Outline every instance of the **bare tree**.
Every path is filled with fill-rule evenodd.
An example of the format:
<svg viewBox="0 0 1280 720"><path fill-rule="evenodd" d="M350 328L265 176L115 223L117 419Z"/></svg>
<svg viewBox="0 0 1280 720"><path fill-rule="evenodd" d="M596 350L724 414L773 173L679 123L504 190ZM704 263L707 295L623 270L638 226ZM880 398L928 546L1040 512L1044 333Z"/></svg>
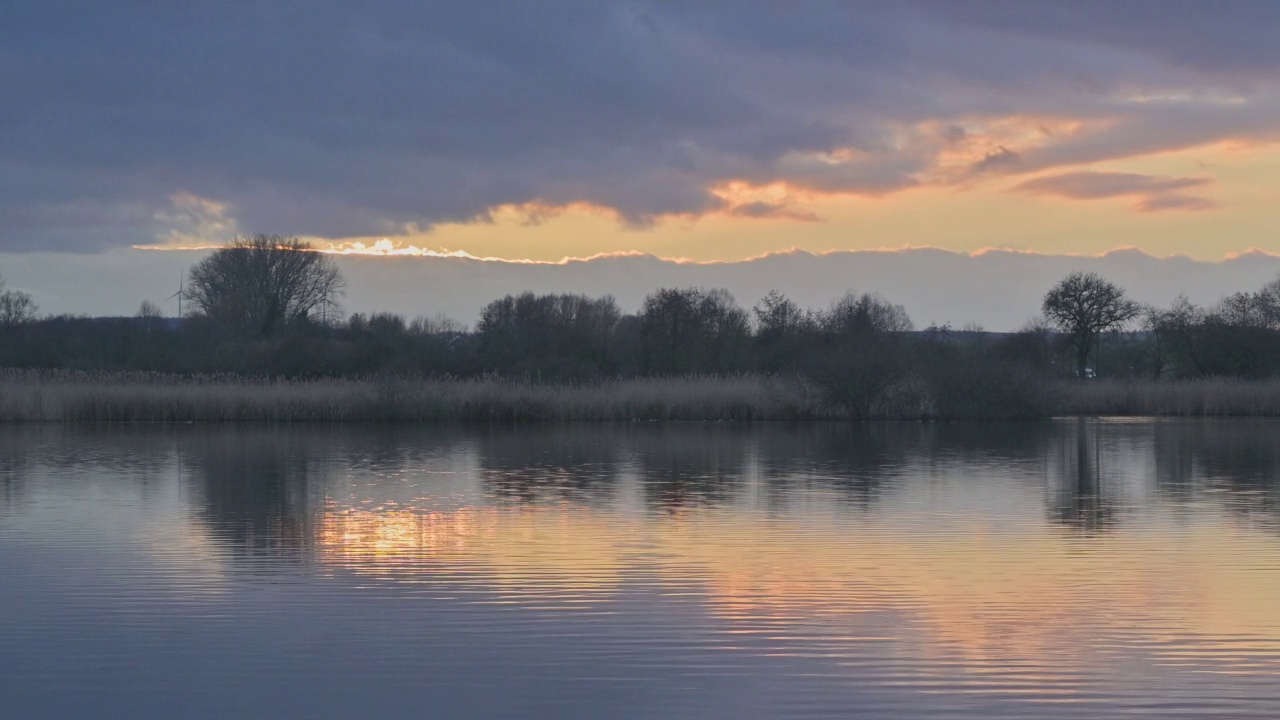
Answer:
<svg viewBox="0 0 1280 720"><path fill-rule="evenodd" d="M15 290L6 290L4 280L0 276L0 328L12 327L35 319L37 308L30 294Z"/></svg>
<svg viewBox="0 0 1280 720"><path fill-rule="evenodd" d="M345 284L333 260L297 238L260 234L236 239L228 246L218 250L192 268L186 295L194 311L215 321L250 335L268 335L288 322L311 319L323 309L328 312Z"/></svg>
<svg viewBox="0 0 1280 720"><path fill-rule="evenodd" d="M831 304L829 309L816 313L815 320L820 338L820 349L807 360L805 375L825 392L829 400L845 409L851 419L864 420L872 418L894 389L901 386L913 372L910 356L902 341L902 335L912 330L914 325L903 307L873 293L857 294L851 291Z"/></svg>
<svg viewBox="0 0 1280 720"><path fill-rule="evenodd" d="M1237 328L1250 328L1262 330L1280 330L1280 276L1263 286L1258 292L1238 292L1223 298L1212 313L1215 320Z"/></svg>
<svg viewBox="0 0 1280 720"><path fill-rule="evenodd" d="M856 294L850 291L834 302L828 310L819 314L818 322L822 330L831 336L854 338L881 333L893 333L910 332L915 327L902 305L894 304L877 294L871 293Z"/></svg>
<svg viewBox="0 0 1280 720"><path fill-rule="evenodd" d="M796 303L775 290L771 290L753 309L756 322L756 331L754 341L756 368L771 373L794 367L797 359L805 355L807 342L812 339L816 325L813 313L802 310Z"/></svg>
<svg viewBox="0 0 1280 720"><path fill-rule="evenodd" d="M1082 378L1086 376L1087 363L1101 333L1122 328L1141 313L1141 305L1126 298L1123 289L1094 273L1073 272L1056 285L1045 296L1042 307L1045 317L1068 337L1076 352L1077 374Z"/></svg>
<svg viewBox="0 0 1280 720"><path fill-rule="evenodd" d="M640 332L645 360L650 371L664 373L724 372L737 366L750 334L750 320L728 290L690 288L663 288L645 297L639 314Z"/></svg>
<svg viewBox="0 0 1280 720"><path fill-rule="evenodd" d="M621 315L613 296L590 298L582 295L562 294L537 295L526 292L519 295L509 295L491 302L482 309L476 328L480 357L491 367L518 368L527 371L562 376L599 370L605 366L612 337Z"/></svg>
<svg viewBox="0 0 1280 720"><path fill-rule="evenodd" d="M789 339L806 330L810 322L810 318L796 303L775 290L770 290L753 309L756 320L757 332L760 337Z"/></svg>
<svg viewBox="0 0 1280 720"><path fill-rule="evenodd" d="M1012 333L1006 335L994 345L995 356L1002 361L1008 361L1031 368L1037 371L1044 371L1050 367L1054 358L1054 331L1048 320L1039 315L1025 321L1022 326Z"/></svg>
<svg viewBox="0 0 1280 720"><path fill-rule="evenodd" d="M465 333L468 329L465 324L442 313L438 313L431 317L418 315L409 325L409 333L416 336L444 335L455 335Z"/></svg>
<svg viewBox="0 0 1280 720"><path fill-rule="evenodd" d="M160 307L155 303L149 300L144 300L136 313L136 317L147 319L157 319L163 317L163 313Z"/></svg>
<svg viewBox="0 0 1280 720"><path fill-rule="evenodd" d="M1150 334L1153 353L1153 375L1156 380L1168 369L1179 375L1203 375L1205 371L1201 347L1204 343L1205 325L1210 315L1205 310L1192 304L1184 294L1180 294L1168 309L1144 308L1144 327Z"/></svg>

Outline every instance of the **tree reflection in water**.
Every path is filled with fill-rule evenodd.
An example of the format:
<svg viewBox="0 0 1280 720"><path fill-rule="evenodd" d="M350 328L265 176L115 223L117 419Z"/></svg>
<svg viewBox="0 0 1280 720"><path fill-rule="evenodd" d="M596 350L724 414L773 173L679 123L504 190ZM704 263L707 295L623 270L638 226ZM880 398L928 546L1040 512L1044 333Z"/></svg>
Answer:
<svg viewBox="0 0 1280 720"><path fill-rule="evenodd" d="M597 505L611 501L617 494L624 450L625 431L614 425L597 426L576 424L541 424L532 426L504 425L477 428L474 434L478 442L481 481L487 494L503 502L528 503L543 501L571 501Z"/></svg>
<svg viewBox="0 0 1280 720"><path fill-rule="evenodd" d="M194 431L179 441L179 470L188 476L184 480L197 495L197 517L205 524L212 538L249 560L258 557L303 559L314 544L315 519L322 507L323 487L316 487L311 474L327 450L324 433L280 427L241 426Z"/></svg>
<svg viewBox="0 0 1280 720"><path fill-rule="evenodd" d="M643 497L648 507L669 512L695 507L718 507L730 504L743 492L752 437L748 427L723 427L698 423L642 427L629 434L628 447L638 466Z"/></svg>
<svg viewBox="0 0 1280 720"><path fill-rule="evenodd" d="M9 429L0 433L0 511L13 512L18 510L25 496L26 478L29 471L29 452L35 433L27 427Z"/></svg>
<svg viewBox="0 0 1280 720"><path fill-rule="evenodd" d="M1076 418L1071 431L1062 435L1055 456L1056 466L1051 469L1051 482L1056 481L1056 486L1049 509L1051 519L1087 534L1099 533L1117 522L1117 497L1106 492L1111 488L1103 482L1102 451L1100 443L1101 427L1099 423L1082 418Z"/></svg>
<svg viewBox="0 0 1280 720"><path fill-rule="evenodd" d="M749 508L778 512L820 499L831 511L867 513L917 483L939 474L962 477L973 492L983 492L985 473L1011 476L1031 493L1043 488L1046 518L1088 536L1122 525L1127 507L1159 497L1176 505L1211 499L1239 516L1280 528L1280 446L1274 421L1166 421L1122 423L1080 419L1040 424L785 424L726 426L713 424L351 427L191 427L175 432L175 457L143 460L147 432L78 429L8 430L0 436L0 508L21 503L33 453L45 467L103 457L143 478L180 464L194 511L212 538L246 557L307 558L321 514L348 507L375 509L387 504L405 512L465 506L510 506L563 503L609 511ZM76 452L45 453L41 448L76 444Z"/></svg>
<svg viewBox="0 0 1280 720"><path fill-rule="evenodd" d="M1154 427L1154 448L1157 486L1162 496L1174 502L1187 503L1211 497L1219 499L1231 513L1254 522L1263 523L1280 532L1280 429L1274 421L1250 419L1235 420L1185 420L1158 422Z"/></svg>

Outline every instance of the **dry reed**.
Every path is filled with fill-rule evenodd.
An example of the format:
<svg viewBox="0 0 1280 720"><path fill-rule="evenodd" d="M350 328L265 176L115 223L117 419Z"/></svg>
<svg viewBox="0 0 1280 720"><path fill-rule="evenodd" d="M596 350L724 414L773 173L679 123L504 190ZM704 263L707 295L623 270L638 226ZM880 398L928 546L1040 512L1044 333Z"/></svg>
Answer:
<svg viewBox="0 0 1280 720"><path fill-rule="evenodd" d="M221 376L178 376L162 374L0 370L0 422L251 422L615 420L619 421L690 420L723 421L832 419L839 413L823 404L817 392L802 382L754 376L623 379L552 385L497 378L447 379L392 378L291 380Z"/></svg>
<svg viewBox="0 0 1280 720"><path fill-rule="evenodd" d="M150 373L0 370L0 422L328 422L429 421L705 421L834 420L845 414L824 400L820 391L803 381L750 375L620 379L564 384L547 384L491 377L460 379L393 378L288 380L221 375L184 376ZM1096 380L1062 383L1055 388L1053 415L1163 416L1280 416L1280 381L1208 379L1190 381Z"/></svg>
<svg viewBox="0 0 1280 720"><path fill-rule="evenodd" d="M1195 380L1166 381L1134 380L1109 380L1103 379L1063 383L1058 394L1061 403L1060 414L1128 416L1191 416L1204 417L1247 416L1280 416L1280 380L1253 381L1225 378L1210 378Z"/></svg>

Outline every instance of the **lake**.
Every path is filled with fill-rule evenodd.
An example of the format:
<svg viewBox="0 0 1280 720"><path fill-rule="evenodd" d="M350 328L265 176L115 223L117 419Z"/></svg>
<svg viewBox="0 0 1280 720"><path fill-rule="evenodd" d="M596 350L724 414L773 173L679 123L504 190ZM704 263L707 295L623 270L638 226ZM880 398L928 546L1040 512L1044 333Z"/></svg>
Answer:
<svg viewBox="0 0 1280 720"><path fill-rule="evenodd" d="M1143 421L1073 420L1021 425L615 425L282 427L278 426L0 427L0 701L4 718L840 717L929 718L1280 717L1280 421Z"/></svg>

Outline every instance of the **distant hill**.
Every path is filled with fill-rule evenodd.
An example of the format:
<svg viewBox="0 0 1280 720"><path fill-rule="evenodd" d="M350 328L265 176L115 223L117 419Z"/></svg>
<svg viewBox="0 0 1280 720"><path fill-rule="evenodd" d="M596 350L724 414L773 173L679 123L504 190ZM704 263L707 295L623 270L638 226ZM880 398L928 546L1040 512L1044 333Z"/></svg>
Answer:
<svg viewBox="0 0 1280 720"><path fill-rule="evenodd" d="M1038 312L1042 296L1054 282L1073 270L1097 271L1123 287L1137 300L1165 306L1181 292L1200 304L1211 304L1230 292L1255 289L1280 273L1280 257L1253 252L1220 262L1202 262L1183 257L1157 258L1135 250L1118 250L1099 257L1052 256L1008 251L991 251L976 255L929 249L897 251L865 251L822 254L794 251L738 262L703 264L679 263L648 256L615 256L557 264L536 265L461 259L405 258L403 262L379 258L345 257L339 261L350 282L346 304L351 310L392 309L409 315L442 312L465 322L474 321L478 309L488 300L518 290L614 295L626 311L635 311L647 293L658 287L692 285L727 288L745 308L753 305L770 289L778 289L806 307L824 307L849 289L878 292L907 309L918 328L949 323L957 330L972 322L994 331L1013 330Z"/></svg>
<svg viewBox="0 0 1280 720"><path fill-rule="evenodd" d="M1098 257L1048 255L1000 250L971 254L932 249L859 251L818 254L795 250L743 261L699 264L668 261L648 255L619 255L549 264L445 258L342 256L337 260L349 283L344 305L348 312L393 311L407 316L444 314L471 324L484 304L505 294L524 290L614 295L625 311L635 311L646 293L663 286L725 287L747 308L755 304L769 289L778 289L806 307L824 306L849 289L878 292L905 306L918 328L949 323L957 330L972 322L994 331L1012 330L1037 313L1042 296L1053 283L1072 270L1097 271L1122 286L1137 300L1165 306L1181 291L1200 304L1209 304L1231 292L1256 289L1280 272L1280 257L1253 251L1219 262L1196 261L1185 257L1157 258L1136 250L1117 250ZM43 313L132 315L144 298L161 303L165 313L176 314L176 300L163 301L177 289L179 275L200 256L191 252L122 251L96 255L0 254L0 269L12 286L33 293Z"/></svg>

